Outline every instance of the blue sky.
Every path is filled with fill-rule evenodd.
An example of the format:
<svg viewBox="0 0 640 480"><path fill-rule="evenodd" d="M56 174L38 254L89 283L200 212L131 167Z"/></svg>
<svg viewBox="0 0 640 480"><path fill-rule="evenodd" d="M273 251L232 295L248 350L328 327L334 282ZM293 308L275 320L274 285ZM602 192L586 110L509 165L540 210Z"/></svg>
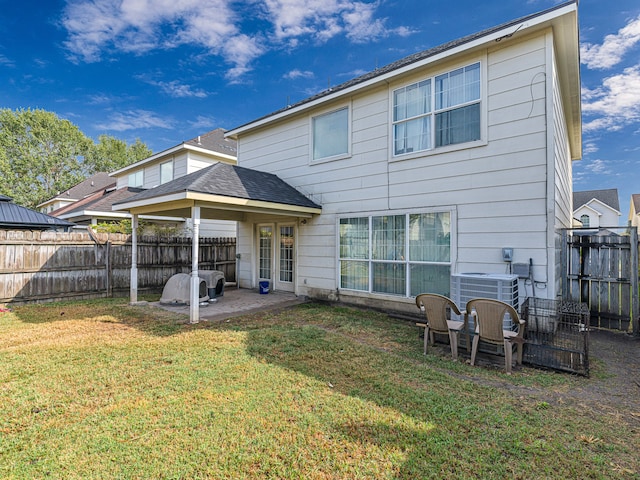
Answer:
<svg viewBox="0 0 640 480"><path fill-rule="evenodd" d="M402 57L561 3L555 0L460 0L445 2L419 0L40 0L21 2L0 0L0 108L43 108L73 122L90 138L106 133L132 143L138 137L156 153L217 127L233 128ZM582 74L584 159L574 163L574 190L618 188L623 225L626 221L631 193L640 193L637 171L640 163L640 2L636 0L580 0L579 8Z"/></svg>

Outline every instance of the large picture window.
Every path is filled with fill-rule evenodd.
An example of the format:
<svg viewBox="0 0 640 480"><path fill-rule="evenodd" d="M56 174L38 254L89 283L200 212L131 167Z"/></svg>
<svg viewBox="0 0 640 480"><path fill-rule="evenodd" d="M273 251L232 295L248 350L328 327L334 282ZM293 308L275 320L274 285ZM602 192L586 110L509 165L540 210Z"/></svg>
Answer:
<svg viewBox="0 0 640 480"><path fill-rule="evenodd" d="M318 160L349 154L349 109L346 107L341 109L312 118L312 152L313 160Z"/></svg>
<svg viewBox="0 0 640 480"><path fill-rule="evenodd" d="M480 140L480 63L476 63L394 90L393 95L393 155L400 155L455 144Z"/></svg>
<svg viewBox="0 0 640 480"><path fill-rule="evenodd" d="M412 297L425 292L449 295L451 263L451 217L450 212L425 213L347 218L340 219L340 289L347 289Z"/></svg>

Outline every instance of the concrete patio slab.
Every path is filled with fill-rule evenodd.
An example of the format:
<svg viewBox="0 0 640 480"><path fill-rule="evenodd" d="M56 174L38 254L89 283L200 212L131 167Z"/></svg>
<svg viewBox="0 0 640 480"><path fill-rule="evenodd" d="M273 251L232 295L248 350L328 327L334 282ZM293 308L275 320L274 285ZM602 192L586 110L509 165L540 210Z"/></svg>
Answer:
<svg viewBox="0 0 640 480"><path fill-rule="evenodd" d="M260 294L258 289L241 289L232 287L230 288L225 288L223 296L217 298L215 303L210 303L199 308L199 319L202 321L211 321L222 320L236 316L254 313L263 311L283 308L304 303L308 301L307 297L297 296L292 293L284 292L274 292L272 291L267 294ZM162 305L158 302L150 302L149 305L189 316L189 305L180 306Z"/></svg>

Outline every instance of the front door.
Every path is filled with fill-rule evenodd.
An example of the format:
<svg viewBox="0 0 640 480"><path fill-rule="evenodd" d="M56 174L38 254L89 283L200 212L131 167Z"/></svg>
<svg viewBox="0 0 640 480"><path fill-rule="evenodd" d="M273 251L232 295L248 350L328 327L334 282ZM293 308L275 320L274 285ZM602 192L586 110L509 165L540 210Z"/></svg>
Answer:
<svg viewBox="0 0 640 480"><path fill-rule="evenodd" d="M295 224L278 224L276 225L258 225L258 281L269 281L272 289L281 291L294 292L295 288Z"/></svg>

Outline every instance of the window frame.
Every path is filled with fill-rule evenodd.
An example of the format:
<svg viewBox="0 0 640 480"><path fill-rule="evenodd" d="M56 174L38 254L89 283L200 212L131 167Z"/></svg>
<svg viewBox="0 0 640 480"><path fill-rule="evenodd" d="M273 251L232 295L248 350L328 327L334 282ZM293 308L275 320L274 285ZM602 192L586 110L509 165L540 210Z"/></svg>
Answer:
<svg viewBox="0 0 640 480"><path fill-rule="evenodd" d="M144 185L144 169L142 169L137 171L133 172L128 175L127 185L128 187L137 188L142 188ZM138 178L139 176L139 183L138 181L134 181L133 185L132 183L132 179L137 180Z"/></svg>
<svg viewBox="0 0 640 480"><path fill-rule="evenodd" d="M161 185L165 183L167 183L171 181L175 178L175 169L174 160L172 159L167 161L166 161L159 164L159 184ZM163 181L163 166L167 166L165 165L171 165L171 178Z"/></svg>
<svg viewBox="0 0 640 480"><path fill-rule="evenodd" d="M309 116L308 122L309 124L309 164L315 164L337 160L338 160L350 157L352 153L352 108L350 103L349 103L327 109L321 111ZM347 116L346 120L347 124L346 143L346 151L324 157L314 158L315 146L315 121L322 117L339 112L345 110L346 110Z"/></svg>
<svg viewBox="0 0 640 480"><path fill-rule="evenodd" d="M447 65L447 67L434 70L427 75L413 76L408 80L389 84L389 161L400 161L421 156L426 156L475 147L487 145L487 106L487 76L486 72L487 64L486 55L468 58L463 62ZM479 86L480 90L479 99L462 103L449 107L436 109L436 78L476 64L479 64ZM479 139L458 143L436 146L436 116L445 112L450 112L475 104L479 105ZM430 80L430 107L429 112L407 119L395 120L395 94L402 89ZM429 144L428 148L400 153L396 153L396 126L420 118L430 118L430 124Z"/></svg>
<svg viewBox="0 0 640 480"><path fill-rule="evenodd" d="M392 296L398 298L413 298L417 295L412 290L411 278L413 267L429 265L436 267L448 267L450 276L456 263L457 221L457 214L455 206L445 206L441 208L427 209L414 209L406 211L390 212L360 212L352 214L344 214L337 217L337 248L336 252L337 266L337 287L339 291L346 291L356 294L379 295ZM424 214L448 214L449 218L448 245L448 261L411 259L411 249L417 245L412 243L410 238L411 228L411 216ZM400 260L396 258L389 259L374 258L374 219L384 217L396 217L404 216L404 242ZM360 241L355 247L357 256L342 255L343 249L341 228L344 220L360 221L360 227L366 218L368 245L366 258L362 257L363 248L360 244L363 237L362 230L358 237ZM389 267L395 269L403 268L404 284L402 293L391 293L383 291L375 291L375 268L382 269ZM343 287L343 265L348 269L358 269L367 273L366 288ZM363 285L363 280L353 277L349 279L349 285Z"/></svg>

